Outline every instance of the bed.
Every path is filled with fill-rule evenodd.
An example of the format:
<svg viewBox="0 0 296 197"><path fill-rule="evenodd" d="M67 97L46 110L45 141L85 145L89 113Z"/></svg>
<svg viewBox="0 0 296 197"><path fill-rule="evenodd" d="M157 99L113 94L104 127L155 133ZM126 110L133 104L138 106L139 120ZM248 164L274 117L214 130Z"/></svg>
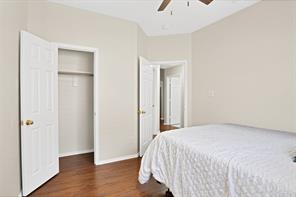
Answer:
<svg viewBox="0 0 296 197"><path fill-rule="evenodd" d="M296 163L292 161L296 150L296 134L285 132L227 124L218 124L216 125L206 125L170 131L159 134L151 143L145 153L142 159L138 179L141 184L148 182L152 174L157 181L166 185L171 191L175 197L254 197L296 197Z"/></svg>

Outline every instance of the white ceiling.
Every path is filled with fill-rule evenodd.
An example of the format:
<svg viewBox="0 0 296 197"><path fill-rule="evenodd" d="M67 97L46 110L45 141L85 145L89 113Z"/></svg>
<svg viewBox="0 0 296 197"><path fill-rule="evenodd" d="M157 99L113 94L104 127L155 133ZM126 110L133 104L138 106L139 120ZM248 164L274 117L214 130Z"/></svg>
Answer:
<svg viewBox="0 0 296 197"><path fill-rule="evenodd" d="M261 0L215 0L208 6L196 0L189 0L190 6L187 8L187 0L172 0L164 12L157 12L157 10L162 1L163 0L49 0L49 1L75 7L103 14L128 20L136 22L144 31L149 36L164 35L186 33L191 33L226 17L232 14L250 6L260 1ZM169 15L171 10L173 11L173 15Z"/></svg>

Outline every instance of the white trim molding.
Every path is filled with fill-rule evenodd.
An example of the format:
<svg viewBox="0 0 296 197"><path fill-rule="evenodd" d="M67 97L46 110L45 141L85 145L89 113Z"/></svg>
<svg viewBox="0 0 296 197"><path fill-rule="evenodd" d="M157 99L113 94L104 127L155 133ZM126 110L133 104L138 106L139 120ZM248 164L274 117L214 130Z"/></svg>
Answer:
<svg viewBox="0 0 296 197"><path fill-rule="evenodd" d="M61 43L54 43L57 49L63 49L68 50L81 51L93 53L93 70L93 83L94 109L94 114L93 118L94 122L94 130L93 128L94 136L94 151L93 149L94 155L94 162L95 164L99 163L99 146L100 148L99 139L99 132L100 134L99 127L99 99L99 72L98 74L99 66L99 50L96 48L81 46L67 44Z"/></svg>
<svg viewBox="0 0 296 197"><path fill-rule="evenodd" d="M59 156L60 157L64 157L69 156L82 154L94 152L94 149L90 149L90 150L76 151L64 153L60 153Z"/></svg>
<svg viewBox="0 0 296 197"><path fill-rule="evenodd" d="M136 158L138 158L138 153L136 154L128 155L114 158L110 159L102 160L98 162L100 163L96 163L96 165L100 165L116 162L126 160Z"/></svg>

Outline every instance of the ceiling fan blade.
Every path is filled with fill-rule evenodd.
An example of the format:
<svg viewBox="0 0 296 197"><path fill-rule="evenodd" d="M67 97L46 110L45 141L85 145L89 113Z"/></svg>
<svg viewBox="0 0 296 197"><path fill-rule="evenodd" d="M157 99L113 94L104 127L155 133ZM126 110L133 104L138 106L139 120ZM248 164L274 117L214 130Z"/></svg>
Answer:
<svg viewBox="0 0 296 197"><path fill-rule="evenodd" d="M207 5L208 5L214 0L198 0Z"/></svg>
<svg viewBox="0 0 296 197"><path fill-rule="evenodd" d="M172 0L163 0L163 1L160 6L158 10L159 11L163 11L171 1Z"/></svg>

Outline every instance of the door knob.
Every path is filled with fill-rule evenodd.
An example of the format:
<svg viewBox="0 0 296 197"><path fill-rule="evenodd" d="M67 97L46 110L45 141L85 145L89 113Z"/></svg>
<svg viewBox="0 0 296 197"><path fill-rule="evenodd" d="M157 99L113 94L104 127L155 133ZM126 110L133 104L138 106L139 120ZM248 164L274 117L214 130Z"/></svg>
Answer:
<svg viewBox="0 0 296 197"><path fill-rule="evenodd" d="M25 124L28 125L33 125L34 124L33 120L26 120Z"/></svg>
<svg viewBox="0 0 296 197"><path fill-rule="evenodd" d="M138 113L141 114L145 114L146 112L142 110L139 110Z"/></svg>

